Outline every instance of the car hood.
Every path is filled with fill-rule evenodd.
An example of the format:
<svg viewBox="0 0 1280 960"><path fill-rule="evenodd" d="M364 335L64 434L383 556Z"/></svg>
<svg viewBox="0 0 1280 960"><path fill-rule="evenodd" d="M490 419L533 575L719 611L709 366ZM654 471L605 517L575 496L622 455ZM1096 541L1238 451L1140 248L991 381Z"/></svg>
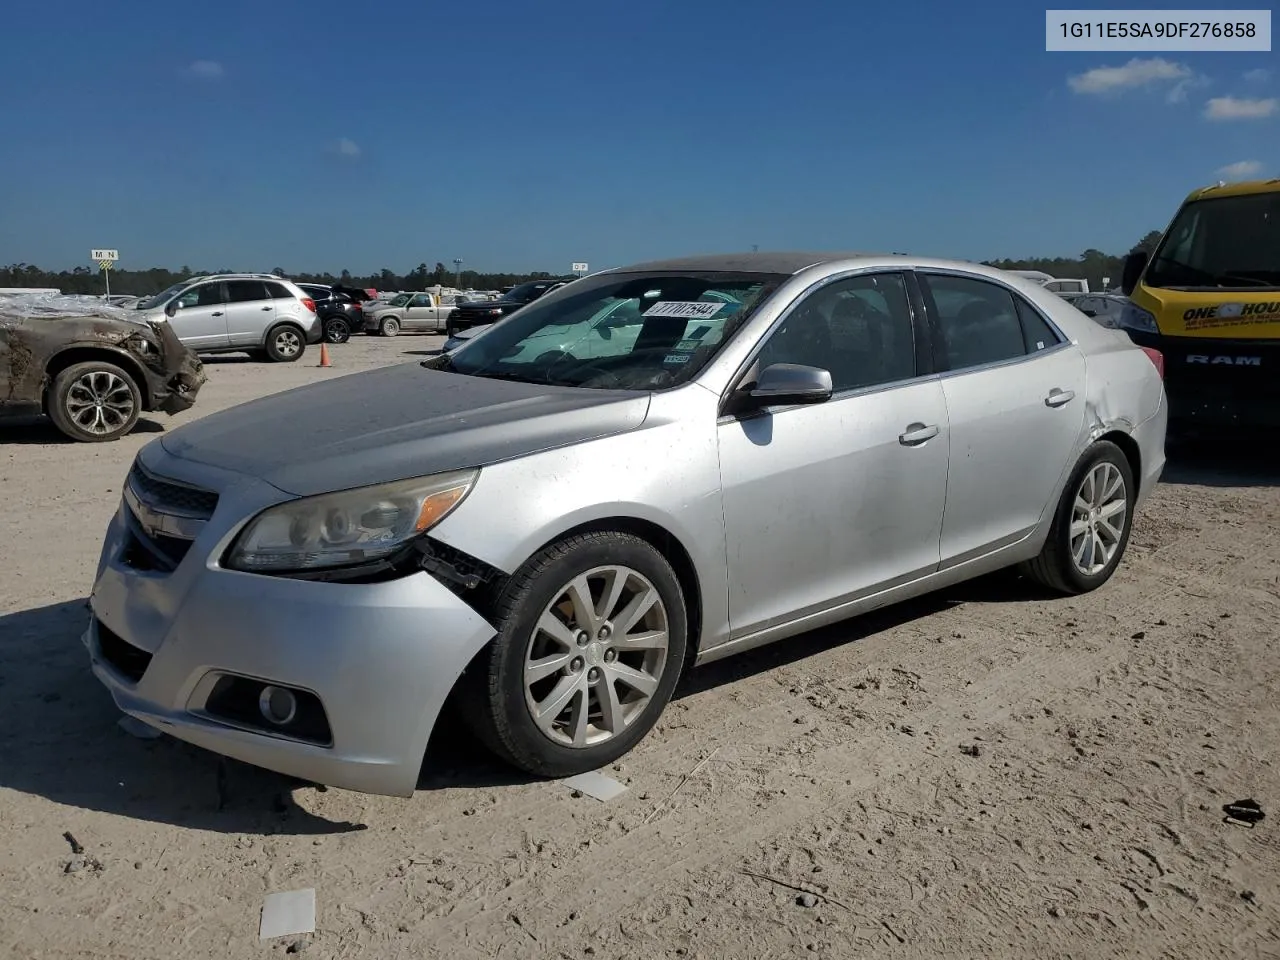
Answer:
<svg viewBox="0 0 1280 960"><path fill-rule="evenodd" d="M283 392L204 417L163 436L160 443L173 456L263 479L285 492L303 496L483 465L636 429L644 422L650 399L648 394L548 386L472 377L426 369L416 362L364 372Z"/></svg>
<svg viewBox="0 0 1280 960"><path fill-rule="evenodd" d="M497 308L506 311L511 311L526 304L520 301L504 300L494 300L490 301L477 301L458 305L458 310L470 312L485 312Z"/></svg>

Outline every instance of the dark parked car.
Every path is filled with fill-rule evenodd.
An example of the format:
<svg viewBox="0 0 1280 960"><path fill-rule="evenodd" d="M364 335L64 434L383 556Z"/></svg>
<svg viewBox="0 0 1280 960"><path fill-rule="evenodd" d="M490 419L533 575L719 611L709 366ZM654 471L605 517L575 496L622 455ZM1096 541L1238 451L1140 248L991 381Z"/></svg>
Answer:
<svg viewBox="0 0 1280 960"><path fill-rule="evenodd" d="M345 343L353 332L363 328L363 303L372 299L366 290L342 285L327 285L307 283L298 283L300 287L315 301L317 313L320 319L324 338L328 343Z"/></svg>
<svg viewBox="0 0 1280 960"><path fill-rule="evenodd" d="M483 324L490 324L575 279L571 278L551 278L523 283L505 291L499 299L486 301L459 302L448 318L446 324L446 335L451 338L459 331Z"/></svg>
<svg viewBox="0 0 1280 960"><path fill-rule="evenodd" d="M197 355L179 340L171 325L163 320L138 319L93 297L0 297L0 418L46 414L65 435L77 441L96 442L115 440L131 432L142 412L175 414L191 407L207 376Z"/></svg>

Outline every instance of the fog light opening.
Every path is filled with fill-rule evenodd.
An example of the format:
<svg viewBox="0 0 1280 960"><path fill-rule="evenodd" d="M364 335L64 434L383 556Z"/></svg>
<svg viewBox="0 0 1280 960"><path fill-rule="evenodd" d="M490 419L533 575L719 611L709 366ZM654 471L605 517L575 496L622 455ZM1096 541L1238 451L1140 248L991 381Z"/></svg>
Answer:
<svg viewBox="0 0 1280 960"><path fill-rule="evenodd" d="M293 721L297 713L297 700L293 693L287 689L274 686L264 686L260 694L258 704L260 712L265 720L277 726L284 726Z"/></svg>

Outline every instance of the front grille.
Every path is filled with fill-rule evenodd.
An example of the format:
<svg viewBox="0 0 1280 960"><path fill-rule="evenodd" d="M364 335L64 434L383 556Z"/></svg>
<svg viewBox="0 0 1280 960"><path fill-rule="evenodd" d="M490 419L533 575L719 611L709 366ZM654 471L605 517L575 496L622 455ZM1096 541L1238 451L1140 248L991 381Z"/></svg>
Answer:
<svg viewBox="0 0 1280 960"><path fill-rule="evenodd" d="M103 624L101 620L96 620L96 627L99 650L103 660L110 664L115 670L135 684L141 680L152 659L152 655L130 644Z"/></svg>
<svg viewBox="0 0 1280 960"><path fill-rule="evenodd" d="M182 516L208 518L213 514L218 502L218 495L213 492L155 477L135 461L127 479L139 496L158 512Z"/></svg>

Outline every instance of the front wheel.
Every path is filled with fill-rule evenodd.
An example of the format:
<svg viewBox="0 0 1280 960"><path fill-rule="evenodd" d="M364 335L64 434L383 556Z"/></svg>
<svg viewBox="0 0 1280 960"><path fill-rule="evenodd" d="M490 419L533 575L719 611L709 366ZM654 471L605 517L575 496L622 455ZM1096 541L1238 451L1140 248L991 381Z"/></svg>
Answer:
<svg viewBox="0 0 1280 960"><path fill-rule="evenodd" d="M383 320L380 326L380 332L382 336L389 337L393 337L397 335L400 329L400 323L394 318L388 318Z"/></svg>
<svg viewBox="0 0 1280 960"><path fill-rule="evenodd" d="M1101 587L1114 573L1126 549L1131 530L1137 491L1131 466L1123 452L1113 442L1102 440L1087 449L1072 474L1060 500L1051 530L1040 555L1022 566L1023 573L1051 590L1068 595L1085 593Z"/></svg>
<svg viewBox="0 0 1280 960"><path fill-rule="evenodd" d="M526 772L542 776L561 777L594 770L627 753L650 731L670 699L684 664L687 641L687 614L680 584L667 560L648 542L622 532L604 531L575 536L543 550L513 576L494 605L493 620L499 634L476 663L475 686L463 703L480 738L500 757Z"/></svg>
<svg viewBox="0 0 1280 960"><path fill-rule="evenodd" d="M55 376L47 401L47 412L57 428L71 439L83 442L98 442L113 441L128 434L137 422L142 407L140 391L130 375L116 365L102 361L91 360L72 365Z"/></svg>

